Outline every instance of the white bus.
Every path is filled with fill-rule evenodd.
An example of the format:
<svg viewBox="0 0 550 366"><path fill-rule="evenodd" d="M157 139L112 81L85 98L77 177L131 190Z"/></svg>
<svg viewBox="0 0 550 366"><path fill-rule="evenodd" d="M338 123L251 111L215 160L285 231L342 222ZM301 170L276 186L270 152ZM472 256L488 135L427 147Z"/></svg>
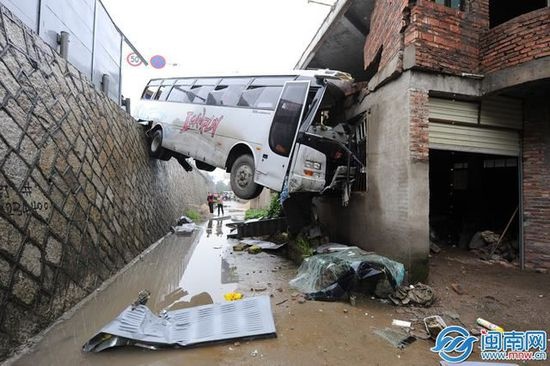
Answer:
<svg viewBox="0 0 550 366"><path fill-rule="evenodd" d="M149 80L135 114L139 122L147 126L151 156L165 160L175 157L185 167L190 168L184 159L193 158L198 169L211 171L218 167L230 172L231 187L236 196L249 200L259 195L264 186L279 192L288 187L288 193L305 192L320 193L328 189L341 189L343 182L348 189L356 172L363 166L350 149L354 129L344 118L344 89L351 87L352 80L349 74L328 70L296 70L288 74L280 75L218 77L192 77L157 79Z"/></svg>

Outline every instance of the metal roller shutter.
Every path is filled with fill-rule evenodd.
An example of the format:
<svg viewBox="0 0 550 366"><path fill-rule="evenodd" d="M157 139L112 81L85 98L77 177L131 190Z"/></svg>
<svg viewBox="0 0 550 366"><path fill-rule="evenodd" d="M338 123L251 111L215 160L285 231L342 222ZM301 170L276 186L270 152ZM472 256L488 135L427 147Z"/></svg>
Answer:
<svg viewBox="0 0 550 366"><path fill-rule="evenodd" d="M429 146L433 149L448 150L510 156L518 156L520 151L520 142L518 130L488 128L487 125L503 127L521 127L521 104L507 104L506 113L496 104L492 101L488 104L481 103L482 107L480 116L479 103L462 102L437 98L430 98L429 105L429 114L430 118L429 129ZM483 111L484 104L489 107ZM481 126L478 121L485 122Z"/></svg>

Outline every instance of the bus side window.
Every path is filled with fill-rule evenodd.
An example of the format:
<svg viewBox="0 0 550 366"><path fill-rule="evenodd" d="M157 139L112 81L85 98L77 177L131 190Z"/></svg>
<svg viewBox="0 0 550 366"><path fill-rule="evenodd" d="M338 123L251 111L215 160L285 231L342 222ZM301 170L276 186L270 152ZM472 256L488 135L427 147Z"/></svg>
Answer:
<svg viewBox="0 0 550 366"><path fill-rule="evenodd" d="M191 95L193 96L192 103L195 104L206 104L206 101L209 93L214 90L214 86L212 85L209 85L205 86L199 86L193 87L190 91Z"/></svg>
<svg viewBox="0 0 550 366"><path fill-rule="evenodd" d="M275 109L275 106L281 93L282 87L276 86L270 86L256 87L252 86L243 92L239 100L238 105L252 107L258 109L267 109L271 110Z"/></svg>
<svg viewBox="0 0 550 366"><path fill-rule="evenodd" d="M154 98L156 100L162 101L166 101L167 98L172 88L172 86L165 85L160 87Z"/></svg>
<svg viewBox="0 0 550 366"><path fill-rule="evenodd" d="M157 91L159 87L157 86L147 86L142 95L142 99L146 100L150 100L154 96Z"/></svg>
<svg viewBox="0 0 550 366"><path fill-rule="evenodd" d="M264 89L257 99L254 105L254 108L261 109L265 109L274 110L282 90L282 87L274 86L270 86L261 89Z"/></svg>
<svg viewBox="0 0 550 366"><path fill-rule="evenodd" d="M191 103L192 97L192 95L190 98L189 92L190 86L188 85L176 85L172 90L168 96L167 101L171 102L190 103Z"/></svg>

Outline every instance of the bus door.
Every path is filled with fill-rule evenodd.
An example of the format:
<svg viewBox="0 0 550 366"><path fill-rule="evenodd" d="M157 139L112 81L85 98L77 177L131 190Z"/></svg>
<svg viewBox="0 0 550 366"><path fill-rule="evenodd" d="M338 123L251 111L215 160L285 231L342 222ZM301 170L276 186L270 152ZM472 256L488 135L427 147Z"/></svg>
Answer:
<svg viewBox="0 0 550 366"><path fill-rule="evenodd" d="M290 157L293 151L298 130L303 113L310 84L310 81L290 81L285 83L284 87L275 111L268 136L266 136L263 142L264 147L260 154L256 167L255 182L259 184L277 191L281 190L288 169Z"/></svg>

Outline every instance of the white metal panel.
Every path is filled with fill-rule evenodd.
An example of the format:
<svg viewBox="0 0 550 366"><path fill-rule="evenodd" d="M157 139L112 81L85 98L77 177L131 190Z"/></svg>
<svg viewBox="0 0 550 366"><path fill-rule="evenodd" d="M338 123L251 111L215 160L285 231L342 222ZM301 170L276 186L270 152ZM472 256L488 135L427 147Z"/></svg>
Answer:
<svg viewBox="0 0 550 366"><path fill-rule="evenodd" d="M435 149L459 151L500 155L513 156L518 156L520 150L518 132L457 125L433 122L429 122L429 144L430 148Z"/></svg>
<svg viewBox="0 0 550 366"><path fill-rule="evenodd" d="M103 6L98 2L97 6L96 21L96 31L94 53L94 60L93 83L99 88L101 87L102 77L105 74L109 75L110 83L108 94L113 100L118 101L120 94L120 67L122 47L122 37Z"/></svg>
<svg viewBox="0 0 550 366"><path fill-rule="evenodd" d="M82 0L42 0L40 14L40 35L53 49L58 50L57 37L62 30L70 33L69 44L68 61L87 76L91 76L92 61L93 29L94 9L90 7L89 3Z"/></svg>
<svg viewBox="0 0 550 366"><path fill-rule="evenodd" d="M517 129L522 129L523 112L522 107L522 101L518 99L496 96L482 99L481 103L480 124L483 125Z"/></svg>
<svg viewBox="0 0 550 366"><path fill-rule="evenodd" d="M433 120L439 120L444 121L477 124L478 120L479 107L478 103L459 101L447 99L435 98L430 97L428 102L429 112L429 118Z"/></svg>
<svg viewBox="0 0 550 366"><path fill-rule="evenodd" d="M8 8L11 12L25 23L29 27L36 32L38 31L39 0L0 0L0 2Z"/></svg>

